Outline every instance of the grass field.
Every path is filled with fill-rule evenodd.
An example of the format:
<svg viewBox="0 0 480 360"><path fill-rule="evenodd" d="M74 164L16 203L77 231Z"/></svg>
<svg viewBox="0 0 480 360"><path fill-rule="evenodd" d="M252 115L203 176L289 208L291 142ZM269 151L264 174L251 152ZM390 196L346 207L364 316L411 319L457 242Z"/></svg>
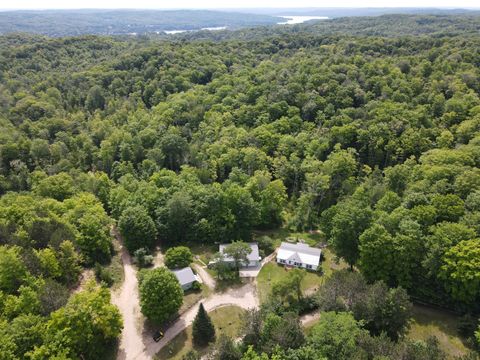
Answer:
<svg viewBox="0 0 480 360"><path fill-rule="evenodd" d="M244 310L236 306L226 306L213 310L209 314L215 326L217 337L221 334L225 334L232 337L236 337L239 335L241 324L241 319L244 313ZM190 326L178 335L154 357L159 360L181 360L181 358L191 350L194 349L201 355L208 353L211 347L201 348L194 347L192 340L192 326Z"/></svg>
<svg viewBox="0 0 480 360"><path fill-rule="evenodd" d="M325 242L325 237L323 233L319 232L315 232L311 233L307 232L292 232L284 228L279 229L263 231L254 231L254 239L263 236L268 236L275 241L275 246L278 247L282 241L286 241L289 240L294 241L303 240L311 246L314 246Z"/></svg>
<svg viewBox="0 0 480 360"><path fill-rule="evenodd" d="M430 336L436 336L439 341L441 348L451 357L461 356L468 352L468 348L465 346L464 341L459 334L457 328L458 318L451 313L419 305L415 305L413 309L413 316L412 323L407 336L413 339L421 340L425 340Z"/></svg>
<svg viewBox="0 0 480 360"><path fill-rule="evenodd" d="M306 292L312 291L322 285L325 278L331 275L333 271L343 269L349 267L344 261L338 261L333 253L327 248L322 248L322 255L323 258L321 264L323 276L315 272L308 272L302 284L303 291ZM279 229L274 231L270 231L256 232L254 237L269 236L275 241L275 245L278 247L282 241L291 240L303 240L311 246L316 246L325 242L323 233L292 233L285 229ZM281 279L286 273L284 267L276 264L274 259L271 263L265 265L260 272L257 278L258 290L261 302L263 302L269 294L272 284Z"/></svg>
<svg viewBox="0 0 480 360"><path fill-rule="evenodd" d="M286 270L284 266L279 266L276 262L272 261L264 266L260 272L257 278L257 283L259 296L261 303L265 301L269 294L273 284L281 279L286 275L288 270ZM304 292L309 291L316 288L322 284L323 280L322 276L318 273L314 272L308 272L302 283L302 289Z"/></svg>

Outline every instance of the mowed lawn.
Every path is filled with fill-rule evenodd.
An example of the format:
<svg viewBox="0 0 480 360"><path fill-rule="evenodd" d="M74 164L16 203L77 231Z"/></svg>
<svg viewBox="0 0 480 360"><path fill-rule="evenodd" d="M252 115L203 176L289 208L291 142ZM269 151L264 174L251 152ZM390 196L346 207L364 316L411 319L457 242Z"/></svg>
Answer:
<svg viewBox="0 0 480 360"><path fill-rule="evenodd" d="M424 306L418 305L414 305L413 312L413 316L411 326L407 334L408 337L418 340L425 340L431 336L436 336L439 341L441 347L451 358L466 354L469 350L465 345L463 340L457 331L458 319L454 314L440 310L434 309Z"/></svg>
<svg viewBox="0 0 480 360"><path fill-rule="evenodd" d="M289 270L284 267L279 265L274 260L269 263L264 265L257 278L257 284L259 297L261 302L264 302L268 296L271 290L272 285L276 282L282 279L287 275ZM323 277L319 273L313 272L308 272L302 282L302 291L307 292L313 291L321 285L323 281Z"/></svg>
<svg viewBox="0 0 480 360"><path fill-rule="evenodd" d="M238 337L242 324L242 320L245 310L236 306L225 306L214 310L209 313L216 330L216 337L220 336L221 333L234 338ZM159 360L181 360L183 356L187 354L190 350L194 349L201 355L207 354L213 345L205 348L198 348L193 345L192 338L192 327L191 325L179 334L157 354L155 358Z"/></svg>
<svg viewBox="0 0 480 360"><path fill-rule="evenodd" d="M347 268L349 267L344 261L336 259L336 256L327 248L322 248L322 261L321 263L322 273L318 272L313 272L307 271L307 274L302 283L302 290L307 293L309 293L317 289L324 283L325 279L335 271ZM260 272L257 278L258 291L261 302L264 302L271 290L272 285L284 277L288 271L285 267L277 264L275 258L272 261L264 266ZM306 239L299 234L299 238L306 240Z"/></svg>

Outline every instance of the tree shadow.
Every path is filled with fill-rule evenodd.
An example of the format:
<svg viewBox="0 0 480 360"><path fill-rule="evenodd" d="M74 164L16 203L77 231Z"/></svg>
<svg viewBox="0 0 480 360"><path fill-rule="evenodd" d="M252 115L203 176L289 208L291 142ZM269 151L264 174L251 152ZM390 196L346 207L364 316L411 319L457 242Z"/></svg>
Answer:
<svg viewBox="0 0 480 360"><path fill-rule="evenodd" d="M425 305L415 304L412 311L412 318L415 323L423 327L432 326L437 328L449 337L458 338L465 347L470 347L470 345L466 339L462 337L458 330L458 325L459 319L457 315L449 311L430 307Z"/></svg>

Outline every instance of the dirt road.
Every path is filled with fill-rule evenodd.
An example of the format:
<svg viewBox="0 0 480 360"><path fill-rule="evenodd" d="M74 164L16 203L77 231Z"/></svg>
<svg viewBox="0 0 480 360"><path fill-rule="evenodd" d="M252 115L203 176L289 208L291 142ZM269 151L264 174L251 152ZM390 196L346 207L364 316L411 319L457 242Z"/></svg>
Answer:
<svg viewBox="0 0 480 360"><path fill-rule="evenodd" d="M141 313L140 308L138 290L137 272L130 255L125 247L121 246L121 250L124 273L124 282L120 289L112 292L112 301L119 309L122 315L124 324L117 356L117 360L150 360L154 358L155 354L178 334L192 323L198 310L199 302L179 317L179 319L168 328L163 339L157 343L153 341L151 331L144 331L144 318ZM229 305L235 305L246 309L258 307L258 298L254 282L235 289L230 289L224 293L213 293L203 301L206 310L210 311L216 308ZM206 285L213 289L215 288L215 280L200 266L194 266ZM154 267L160 266L164 262L161 254L156 255ZM116 229L112 229L112 232L120 243L122 243L121 237Z"/></svg>
<svg viewBox="0 0 480 360"><path fill-rule="evenodd" d="M235 305L247 309L258 307L258 298L256 295L256 289L252 283L249 283L239 288L230 290L228 292L219 294L213 294L203 301L203 304L207 312L217 308L229 305ZM145 339L145 352L141 355L152 359L156 353L157 353L177 335L192 323L198 311L199 304L196 305L183 314L175 323L168 328L163 339L157 343L156 343L149 337ZM144 359L145 357L140 357L137 359Z"/></svg>
<svg viewBox="0 0 480 360"><path fill-rule="evenodd" d="M200 277L204 284L210 288L210 289L214 290L216 286L216 282L210 274L201 266L197 264L193 264L193 266L197 273Z"/></svg>
<svg viewBox="0 0 480 360"><path fill-rule="evenodd" d="M131 360L129 359L147 360L151 358L144 355L144 347L142 335L143 321L143 317L140 311L140 307L138 293L138 286L136 270L132 263L132 260L126 248L122 246L121 250L124 273L124 282L119 290L112 293L112 301L119 309L122 315L124 325L121 337L117 356L117 360ZM114 231L116 238L120 240L119 234Z"/></svg>

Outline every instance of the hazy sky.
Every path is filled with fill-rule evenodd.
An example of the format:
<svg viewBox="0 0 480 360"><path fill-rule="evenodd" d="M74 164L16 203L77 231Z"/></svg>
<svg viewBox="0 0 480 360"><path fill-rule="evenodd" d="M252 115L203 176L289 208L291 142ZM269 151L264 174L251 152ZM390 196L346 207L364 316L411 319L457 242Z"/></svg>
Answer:
<svg viewBox="0 0 480 360"><path fill-rule="evenodd" d="M0 2L0 9L40 9L53 8L57 9L66 8L148 8L152 9L165 8L235 8L258 7L368 7L424 7L479 8L480 4L479 0L399 0L397 1L385 0L273 0L163 0L54 0L14 0Z"/></svg>

